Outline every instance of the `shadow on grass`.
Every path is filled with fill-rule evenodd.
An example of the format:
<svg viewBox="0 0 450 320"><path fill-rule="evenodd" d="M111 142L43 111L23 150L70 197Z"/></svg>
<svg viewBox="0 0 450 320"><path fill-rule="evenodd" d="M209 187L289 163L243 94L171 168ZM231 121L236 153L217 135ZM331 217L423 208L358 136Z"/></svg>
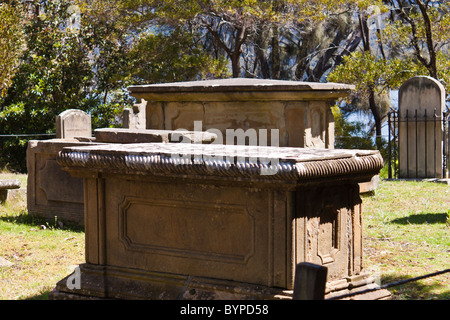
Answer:
<svg viewBox="0 0 450 320"><path fill-rule="evenodd" d="M49 290L45 291L44 291L37 295L25 298L24 300L49 300L49 295L51 291Z"/></svg>
<svg viewBox="0 0 450 320"><path fill-rule="evenodd" d="M51 220L40 217L34 215L30 215L27 211L23 211L15 215L10 215L0 216L0 221L2 221L16 224L20 224L28 226L44 226L49 229L73 231L74 232L84 232L84 227L75 224L67 221L59 220L55 217L55 219Z"/></svg>
<svg viewBox="0 0 450 320"><path fill-rule="evenodd" d="M449 214L447 213L422 213L420 214L416 214L401 218L398 218L390 221L390 223L401 224L401 225L414 224L435 224L440 223L444 224L449 222Z"/></svg>
<svg viewBox="0 0 450 320"><path fill-rule="evenodd" d="M432 291L437 291L445 285L435 282L432 284L425 284L422 279L418 281L414 281L389 288L388 290L393 294L393 299L396 300L450 300L450 290L444 291L437 293ZM384 285L407 279L414 278L411 276L405 275L399 276L391 275L386 276L382 276L382 285ZM427 279L433 279L432 277Z"/></svg>

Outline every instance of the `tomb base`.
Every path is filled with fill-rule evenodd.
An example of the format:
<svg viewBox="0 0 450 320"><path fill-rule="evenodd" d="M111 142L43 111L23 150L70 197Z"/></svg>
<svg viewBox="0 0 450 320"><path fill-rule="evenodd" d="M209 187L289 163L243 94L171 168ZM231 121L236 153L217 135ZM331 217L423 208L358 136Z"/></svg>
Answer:
<svg viewBox="0 0 450 320"><path fill-rule="evenodd" d="M233 281L184 275L108 266L100 266L84 264L79 267L80 289L69 289L67 284L76 284L75 273L59 281L55 289L51 294L51 299L87 299L162 300L243 300L288 299L292 298L292 291Z"/></svg>
<svg viewBox="0 0 450 320"><path fill-rule="evenodd" d="M84 264L79 266L79 271L74 273L59 281L50 296L51 300L87 300L110 299L133 300L291 300L294 291L280 288L276 288L240 282L194 276L190 276L116 267ZM368 274L350 277L342 280L328 282L324 299L335 298L339 299L339 296L376 287L373 277ZM386 290L379 290L358 295L346 299L359 300L381 300L390 299L391 293Z"/></svg>

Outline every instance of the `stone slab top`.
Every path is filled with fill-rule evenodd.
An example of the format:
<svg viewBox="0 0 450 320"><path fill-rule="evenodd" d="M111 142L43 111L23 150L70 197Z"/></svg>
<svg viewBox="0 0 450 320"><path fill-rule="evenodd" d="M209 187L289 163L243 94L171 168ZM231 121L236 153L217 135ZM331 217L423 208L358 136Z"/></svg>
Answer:
<svg viewBox="0 0 450 320"><path fill-rule="evenodd" d="M0 190L18 189L20 188L21 184L19 180L15 179L11 180L0 180Z"/></svg>
<svg viewBox="0 0 450 320"><path fill-rule="evenodd" d="M383 166L383 159L378 151L366 150L337 150L321 149L232 145L210 144L189 144L183 143L173 144L148 143L144 144L109 144L93 146L73 147L64 148L57 157L57 162L67 170L80 170L108 172L136 173L154 175L182 175L215 176L234 178L252 178L266 180L298 180L345 176L345 177L362 175L371 176L376 175Z"/></svg>
<svg viewBox="0 0 450 320"><path fill-rule="evenodd" d="M127 88L131 92L161 92L165 91L170 92L214 91L212 92L228 91L265 91L269 90L274 91L294 91L317 90L353 90L355 86L346 84L336 83L329 83L309 82L282 80L243 78L234 78L230 79L221 79L194 81L167 83L131 86Z"/></svg>
<svg viewBox="0 0 450 320"><path fill-rule="evenodd" d="M198 132L182 130L162 130L140 129L109 128L108 128L95 129L94 132L95 142L108 143L150 143L154 142L167 143L181 142L188 143L186 142L199 143L212 143L217 138L216 134L208 132Z"/></svg>
<svg viewBox="0 0 450 320"><path fill-rule="evenodd" d="M214 94L218 100L224 100L226 99L221 95L227 93L230 100L247 99L270 99L274 95L273 99L280 99L293 100L301 98L313 99L314 98L320 99L337 98L347 95L350 91L355 89L355 86L346 84L336 83L325 83L264 79L239 78L234 78L230 79L222 79L166 83L143 85L129 86L128 90L133 97L149 100L177 100L184 99L193 101L203 99L209 100L213 98L207 96ZM254 96L247 96L252 92ZM194 95L193 94L201 95L201 98Z"/></svg>

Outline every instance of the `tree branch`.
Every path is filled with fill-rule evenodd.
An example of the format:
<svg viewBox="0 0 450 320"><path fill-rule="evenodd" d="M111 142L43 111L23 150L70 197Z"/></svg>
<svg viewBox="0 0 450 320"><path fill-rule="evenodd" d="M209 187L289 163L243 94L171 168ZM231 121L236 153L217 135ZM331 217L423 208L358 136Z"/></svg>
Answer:
<svg viewBox="0 0 450 320"><path fill-rule="evenodd" d="M416 0L417 5L418 5L422 15L424 21L426 34L426 39L428 50L430 56L430 60L428 66L429 71L431 76L437 79L436 52L434 46L433 36L432 34L431 21L427 11L427 8L428 2L426 6L422 1L418 0Z"/></svg>

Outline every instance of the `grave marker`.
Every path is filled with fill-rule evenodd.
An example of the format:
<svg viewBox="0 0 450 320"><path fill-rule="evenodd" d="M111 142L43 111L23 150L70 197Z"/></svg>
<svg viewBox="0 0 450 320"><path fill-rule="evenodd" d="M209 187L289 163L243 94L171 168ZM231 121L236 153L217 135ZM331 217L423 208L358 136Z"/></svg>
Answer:
<svg viewBox="0 0 450 320"><path fill-rule="evenodd" d="M91 116L82 110L70 109L63 112L56 117L56 130L57 138L62 139L73 139L76 137L92 137Z"/></svg>
<svg viewBox="0 0 450 320"><path fill-rule="evenodd" d="M399 178L441 178L443 170L443 114L445 106L445 89L441 83L435 79L430 77L421 76L408 79L401 87L399 91Z"/></svg>

